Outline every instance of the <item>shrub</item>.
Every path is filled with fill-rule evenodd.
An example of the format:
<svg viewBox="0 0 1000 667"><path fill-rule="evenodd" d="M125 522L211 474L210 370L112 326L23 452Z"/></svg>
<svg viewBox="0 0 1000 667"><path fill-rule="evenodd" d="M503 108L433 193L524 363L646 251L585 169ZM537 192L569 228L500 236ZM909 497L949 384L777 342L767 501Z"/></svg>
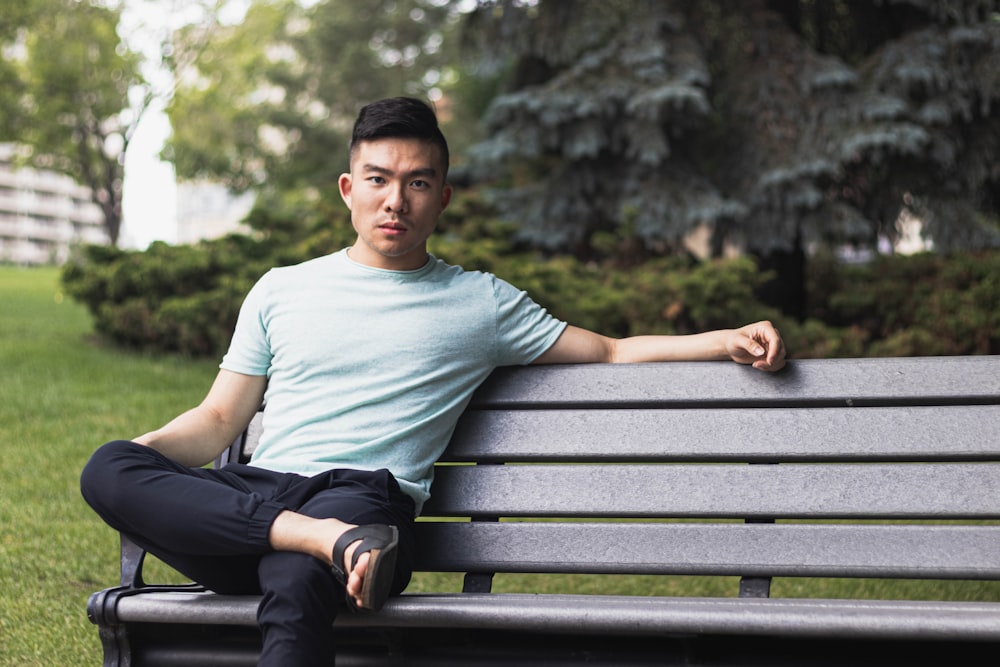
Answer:
<svg viewBox="0 0 1000 667"><path fill-rule="evenodd" d="M758 295L771 276L761 271L750 257L703 262L686 257L647 257L637 252L630 238L605 238L606 255L586 261L567 255L548 256L517 244L514 225L501 221L475 192L455 196L429 245L433 254L468 269L492 272L524 290L556 316L585 328L616 337L640 334L685 334L770 319L779 326L794 357L913 356L1000 353L1000 252L884 257L864 265L842 265L832 255L820 254L809 260L807 317L799 322L762 303ZM347 246L355 238L346 212L328 203L281 202L270 209L256 209L249 218L255 234L229 237L192 246L170 246L156 242L145 253L104 247L85 247L64 267L63 280L68 293L88 306L99 334L119 345L197 355L220 355L227 347L243 297L259 276L272 266L293 264Z"/></svg>
<svg viewBox="0 0 1000 667"><path fill-rule="evenodd" d="M243 297L251 285L271 264L261 254L255 253L245 237L232 236L218 241L191 246L172 246L155 242L147 251L110 251L106 248L94 246L83 247L63 269L63 284L70 295L87 305L93 317L96 331L115 344L133 348L178 352L189 355L218 354L226 349Z"/></svg>
<svg viewBox="0 0 1000 667"><path fill-rule="evenodd" d="M813 299L809 314L834 327L853 327L870 343L864 351L869 356L920 356L1000 353L1000 252L959 252L948 256L926 254L907 257L884 257L860 266L839 267L824 257L815 262L809 289Z"/></svg>

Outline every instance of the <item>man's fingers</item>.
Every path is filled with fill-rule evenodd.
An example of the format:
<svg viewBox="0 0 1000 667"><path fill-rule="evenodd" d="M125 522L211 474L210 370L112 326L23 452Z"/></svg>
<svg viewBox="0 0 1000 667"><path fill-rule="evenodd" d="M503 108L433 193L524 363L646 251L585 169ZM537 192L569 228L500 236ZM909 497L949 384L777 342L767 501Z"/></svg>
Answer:
<svg viewBox="0 0 1000 667"><path fill-rule="evenodd" d="M744 363L750 363L756 369L764 371L776 371L784 366L784 345L779 331L769 322L760 322L742 329L741 334L735 346L747 357Z"/></svg>
<svg viewBox="0 0 1000 667"><path fill-rule="evenodd" d="M762 357L767 351L764 346L755 339L752 334L741 333L737 341L737 347L746 353L750 357Z"/></svg>
<svg viewBox="0 0 1000 667"><path fill-rule="evenodd" d="M736 331L734 336L729 340L728 347L732 359L739 363L748 364L759 370L768 371L775 371L781 369L785 364L785 347L779 331L769 321L762 321L744 327Z"/></svg>

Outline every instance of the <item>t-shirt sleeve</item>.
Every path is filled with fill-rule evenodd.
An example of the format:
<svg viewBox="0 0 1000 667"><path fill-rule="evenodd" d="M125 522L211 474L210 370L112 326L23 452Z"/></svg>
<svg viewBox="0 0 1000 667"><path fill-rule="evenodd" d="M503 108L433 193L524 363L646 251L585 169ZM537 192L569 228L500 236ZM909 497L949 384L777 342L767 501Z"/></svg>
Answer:
<svg viewBox="0 0 1000 667"><path fill-rule="evenodd" d="M266 332L264 307L267 290L267 276L265 275L250 291L242 304L232 339L228 350L220 364L220 368L248 375L267 375L271 364L271 352Z"/></svg>
<svg viewBox="0 0 1000 667"><path fill-rule="evenodd" d="M565 329L566 323L552 316L547 310L536 303L525 292L494 276L494 289L497 300L497 366L522 365L530 364L554 344Z"/></svg>

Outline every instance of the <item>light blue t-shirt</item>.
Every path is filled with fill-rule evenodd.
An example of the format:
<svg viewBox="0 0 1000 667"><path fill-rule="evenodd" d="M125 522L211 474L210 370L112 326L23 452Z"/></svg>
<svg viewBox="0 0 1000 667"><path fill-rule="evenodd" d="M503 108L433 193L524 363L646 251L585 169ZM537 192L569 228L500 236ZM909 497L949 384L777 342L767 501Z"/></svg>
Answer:
<svg viewBox="0 0 1000 667"><path fill-rule="evenodd" d="M425 266L415 271L387 271L356 264L345 250L294 266L272 269L251 289L242 307L230 347L220 367L237 373L268 376L263 433L250 465L309 476L337 467L373 470L387 467L420 508L429 495L434 463L443 450L474 390L498 366L529 364L554 344L566 326L514 287L490 274L466 271L431 257Z"/></svg>

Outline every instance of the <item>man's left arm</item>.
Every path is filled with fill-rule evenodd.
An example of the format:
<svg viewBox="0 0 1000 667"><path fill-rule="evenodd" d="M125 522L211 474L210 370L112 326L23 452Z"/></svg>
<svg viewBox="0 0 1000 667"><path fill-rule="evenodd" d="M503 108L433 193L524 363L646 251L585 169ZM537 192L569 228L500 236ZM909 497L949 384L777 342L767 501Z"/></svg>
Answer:
<svg viewBox="0 0 1000 667"><path fill-rule="evenodd" d="M620 339L610 338L572 325L568 326L554 344L533 363L540 364L596 363L624 363L670 361L730 360L765 371L776 371L784 366L786 350L779 332L770 322L762 321L736 329L717 330L698 334L674 336L638 336Z"/></svg>

